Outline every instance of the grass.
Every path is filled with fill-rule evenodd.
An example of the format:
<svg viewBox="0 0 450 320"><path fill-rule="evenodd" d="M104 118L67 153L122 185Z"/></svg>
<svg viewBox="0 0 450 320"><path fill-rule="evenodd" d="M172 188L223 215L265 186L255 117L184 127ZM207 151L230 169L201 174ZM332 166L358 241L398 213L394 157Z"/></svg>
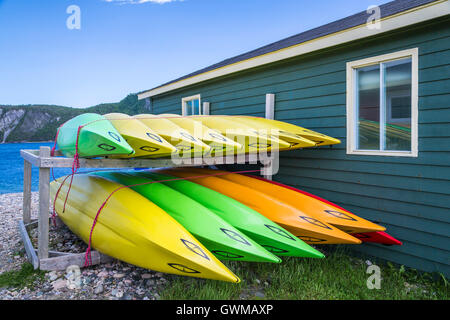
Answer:
<svg viewBox="0 0 450 320"><path fill-rule="evenodd" d="M397 267L391 264L377 264L381 270L381 289L368 289L366 282L370 274L366 274L367 266L364 261L350 256L340 248L326 255L326 259L305 259L285 258L281 264L246 263L240 262L225 262L241 279L241 283L235 284L209 280L200 280L192 278L175 276L171 277L170 283L162 293L160 298L165 299L231 300L243 298L248 299L276 299L293 300L306 299L310 300L323 299L356 299L438 299L446 300L450 298L450 289L444 276L438 276L426 273L420 273L414 270ZM263 298L256 296L256 292L265 293Z"/></svg>
<svg viewBox="0 0 450 320"><path fill-rule="evenodd" d="M0 274L0 288L8 287L9 288L16 288L21 289L25 287L33 288L37 282L41 282L44 281L45 272L38 270L34 270L33 266L29 263L24 263L19 270L10 271Z"/></svg>

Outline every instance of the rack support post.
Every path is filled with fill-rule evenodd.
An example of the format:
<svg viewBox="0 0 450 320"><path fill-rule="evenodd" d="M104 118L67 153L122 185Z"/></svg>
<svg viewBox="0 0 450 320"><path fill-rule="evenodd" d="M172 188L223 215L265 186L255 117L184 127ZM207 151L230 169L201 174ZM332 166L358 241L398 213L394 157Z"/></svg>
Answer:
<svg viewBox="0 0 450 320"><path fill-rule="evenodd" d="M49 243L49 210L50 192L49 188L50 180L50 168L46 167L39 167L39 206L38 229L38 259L47 259L49 256L49 251L48 247ZM50 157L50 147L40 147L40 151L39 154L40 158L45 158Z"/></svg>
<svg viewBox="0 0 450 320"><path fill-rule="evenodd" d="M31 222L31 186L32 170L31 165L28 161L24 159L24 174L23 195L23 221L26 225L27 224Z"/></svg>

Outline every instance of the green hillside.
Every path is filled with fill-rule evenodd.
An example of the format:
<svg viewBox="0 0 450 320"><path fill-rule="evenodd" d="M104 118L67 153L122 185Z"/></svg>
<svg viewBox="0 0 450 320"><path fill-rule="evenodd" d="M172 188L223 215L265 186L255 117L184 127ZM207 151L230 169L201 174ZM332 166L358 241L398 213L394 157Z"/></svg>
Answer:
<svg viewBox="0 0 450 320"><path fill-rule="evenodd" d="M36 105L0 106L0 142L42 141L54 140L57 128L66 121L80 114L89 112L92 113L104 114L114 112L125 113L131 115L150 112L145 107L145 101L139 101L136 94L131 94L119 102L101 104L87 108L80 109L54 105Z"/></svg>

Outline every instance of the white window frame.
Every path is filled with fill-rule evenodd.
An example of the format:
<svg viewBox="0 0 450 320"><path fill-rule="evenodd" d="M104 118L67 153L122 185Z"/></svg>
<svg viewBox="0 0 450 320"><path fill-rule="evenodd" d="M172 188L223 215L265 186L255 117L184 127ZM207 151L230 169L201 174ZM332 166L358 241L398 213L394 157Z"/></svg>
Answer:
<svg viewBox="0 0 450 320"><path fill-rule="evenodd" d="M191 96L182 98L182 115L185 116L187 115L187 102L194 100L199 100L199 111L201 116L202 114L202 113L201 95L199 94ZM194 112L190 113L193 114L193 113Z"/></svg>
<svg viewBox="0 0 450 320"><path fill-rule="evenodd" d="M347 71L346 75L347 87L347 154L354 155L394 156L411 157L418 157L418 48L414 48L354 61L347 63ZM411 58L412 69L411 88L411 151L373 150L364 150L356 149L357 135L357 98L356 69L385 62L402 59ZM380 104L380 113L384 113L387 109L384 105L383 97L381 97L382 104ZM380 85L383 80L380 76ZM384 114L380 114L382 119Z"/></svg>

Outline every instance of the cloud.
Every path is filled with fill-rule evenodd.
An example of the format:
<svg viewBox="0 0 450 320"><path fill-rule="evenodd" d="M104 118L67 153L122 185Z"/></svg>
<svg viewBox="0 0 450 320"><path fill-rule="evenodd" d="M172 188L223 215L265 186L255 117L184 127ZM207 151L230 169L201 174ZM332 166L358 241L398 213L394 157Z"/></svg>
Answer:
<svg viewBox="0 0 450 320"><path fill-rule="evenodd" d="M103 0L103 1L111 3L122 4L135 4L154 3L161 4L173 2L178 1L184 1L182 0Z"/></svg>

